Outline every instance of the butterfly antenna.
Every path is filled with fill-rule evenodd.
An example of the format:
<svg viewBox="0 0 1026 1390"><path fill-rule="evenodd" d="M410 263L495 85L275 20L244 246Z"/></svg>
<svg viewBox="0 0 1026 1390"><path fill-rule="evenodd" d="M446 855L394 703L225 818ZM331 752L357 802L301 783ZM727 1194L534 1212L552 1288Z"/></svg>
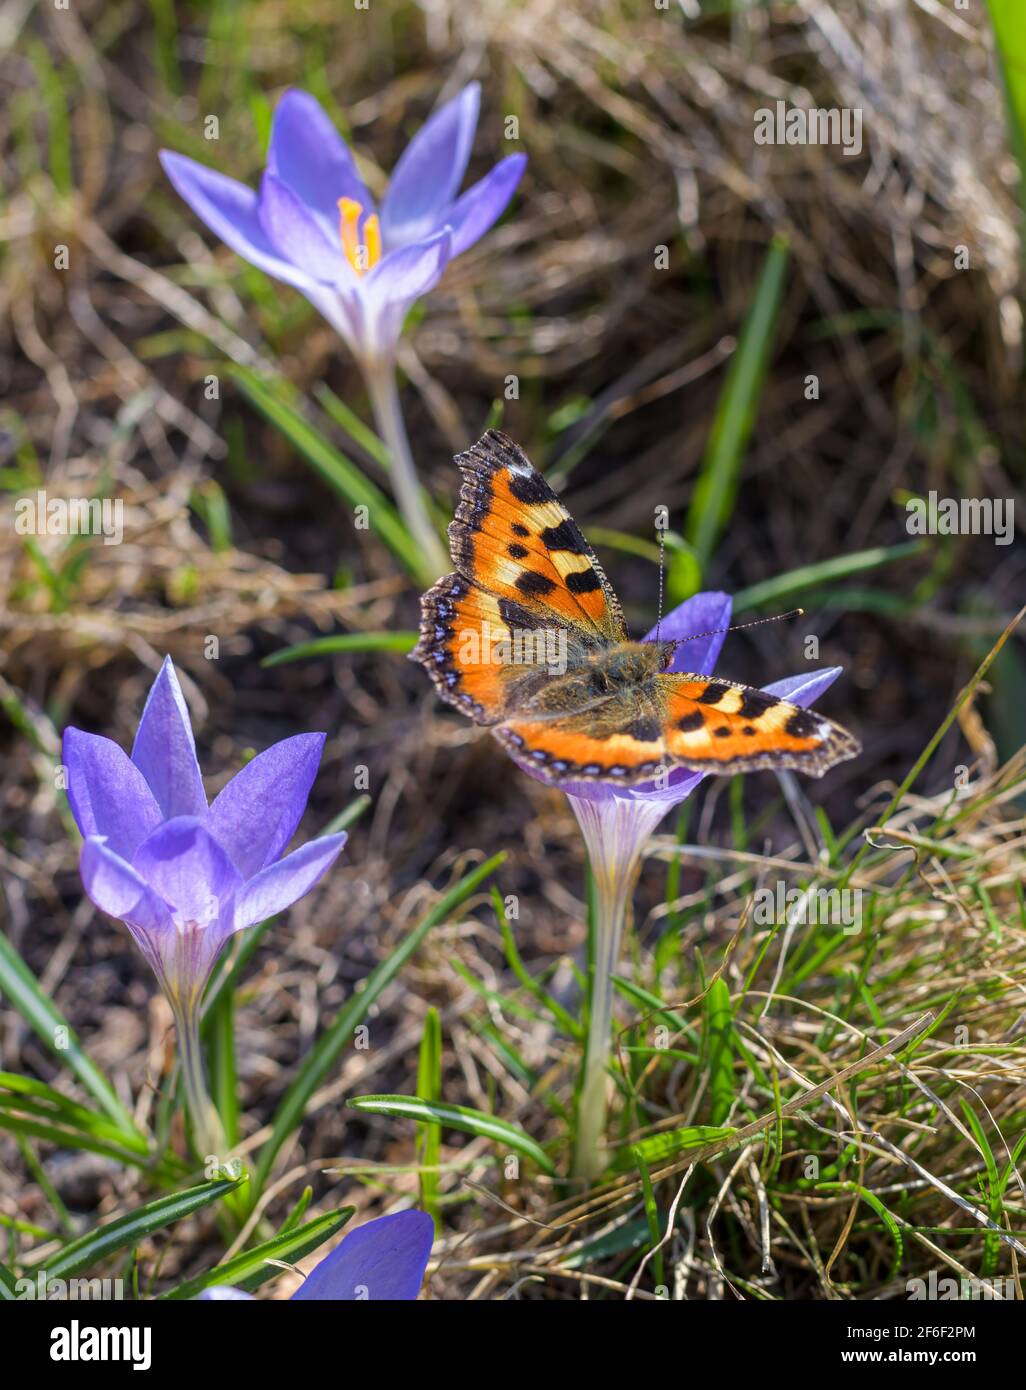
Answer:
<svg viewBox="0 0 1026 1390"><path fill-rule="evenodd" d="M804 615L805 609L797 608L786 613L727 627L720 628L690 635L686 638L678 639L678 644L722 633L733 632L773 622Z"/></svg>
<svg viewBox="0 0 1026 1390"><path fill-rule="evenodd" d="M657 643L660 639L661 624L663 613L665 586L665 526L659 526L659 572L657 621L655 639Z"/></svg>

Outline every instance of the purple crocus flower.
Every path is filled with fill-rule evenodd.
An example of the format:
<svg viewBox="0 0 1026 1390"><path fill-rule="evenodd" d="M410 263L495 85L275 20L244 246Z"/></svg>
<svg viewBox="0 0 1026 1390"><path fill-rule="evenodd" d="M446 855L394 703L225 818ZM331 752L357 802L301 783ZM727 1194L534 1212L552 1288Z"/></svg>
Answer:
<svg viewBox="0 0 1026 1390"><path fill-rule="evenodd" d="M218 237L252 264L301 291L346 341L366 379L378 430L391 455L391 481L399 508L410 532L418 569L429 583L447 568L446 555L424 504L400 408L395 378L395 355L404 319L413 303L437 285L449 261L474 245L502 215L525 168L526 156L518 152L502 159L480 180L460 195L478 121L481 88L475 81L435 112L407 146L394 170L379 209L359 175L353 156L315 97L298 89L286 89L274 113L267 163L258 192L183 155L162 150L161 163L179 194Z"/></svg>
<svg viewBox="0 0 1026 1390"><path fill-rule="evenodd" d="M418 1296L434 1239L434 1221L426 1213L411 1209L373 1219L346 1235L337 1247L317 1265L289 1301L413 1301ZM201 1301L250 1301L253 1295L229 1285L215 1285L198 1295Z"/></svg>
<svg viewBox="0 0 1026 1390"><path fill-rule="evenodd" d="M587 1050L578 1111L575 1170L580 1177L595 1177L600 1170L599 1146L605 1130L608 1062L613 998L612 976L618 961L626 912L637 878L645 844L665 816L688 797L708 773L675 767L660 781L622 789L604 783L567 781L556 784L567 794L585 841L596 890L595 967ZM711 675L731 620L732 602L728 594L706 590L685 601L660 621L658 640L679 642L668 670ZM807 709L842 673L839 666L782 679L762 688ZM657 641L657 629L652 629L642 640ZM524 770L537 777L530 765L518 763Z"/></svg>
<svg viewBox="0 0 1026 1390"><path fill-rule="evenodd" d="M199 1004L214 963L231 935L287 908L311 888L334 861L346 840L344 833L313 840L282 858L303 812L320 759L324 734L305 734L282 740L256 757L231 780L208 807L186 705L170 657L166 659L149 692L130 757L112 740L69 727L62 742L69 803L84 841L79 865L86 893L100 910L125 923L154 971L170 1003L178 1027L184 1082L198 1137L205 1151L216 1134L203 1080L198 1043Z"/></svg>
<svg viewBox="0 0 1026 1390"><path fill-rule="evenodd" d="M162 150L162 165L180 195L217 236L252 264L302 291L335 327L361 362L392 359L405 315L415 300L436 286L448 262L476 243L503 213L523 172L527 156L517 153L504 158L463 194L458 194L470 156L479 113L480 87L475 81L435 112L407 147L396 166L379 209L358 172L353 155L316 99L302 90L286 89L275 110L265 171L258 192L183 155Z"/></svg>

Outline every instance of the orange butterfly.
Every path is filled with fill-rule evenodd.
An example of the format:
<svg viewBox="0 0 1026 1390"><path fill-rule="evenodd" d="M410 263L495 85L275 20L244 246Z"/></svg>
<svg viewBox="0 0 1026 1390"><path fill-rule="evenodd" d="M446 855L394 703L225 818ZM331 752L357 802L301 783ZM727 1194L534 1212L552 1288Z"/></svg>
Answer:
<svg viewBox="0 0 1026 1390"><path fill-rule="evenodd" d="M509 437L491 429L472 448L455 459L465 479L449 537L455 573L442 578L422 599L421 639L411 657L425 666L443 699L491 730L513 757L548 782L591 780L625 786L646 782L678 766L715 774L791 768L817 776L861 751L856 738L830 720L758 689L703 675L668 671L678 642L630 641L620 604L584 536L554 492Z"/></svg>

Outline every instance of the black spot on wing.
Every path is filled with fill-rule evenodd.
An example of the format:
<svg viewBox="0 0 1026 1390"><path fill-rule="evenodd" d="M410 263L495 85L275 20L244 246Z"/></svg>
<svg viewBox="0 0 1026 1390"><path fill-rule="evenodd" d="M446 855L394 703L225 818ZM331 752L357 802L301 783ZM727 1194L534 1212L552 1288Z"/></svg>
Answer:
<svg viewBox="0 0 1026 1390"><path fill-rule="evenodd" d="M716 737L723 738L729 738L731 735L731 729L727 726L721 726L714 729L713 732Z"/></svg>
<svg viewBox="0 0 1026 1390"><path fill-rule="evenodd" d="M590 567L582 572L570 572L565 579L566 586L569 591L576 594L582 594L596 591L601 588L601 582L594 569Z"/></svg>
<svg viewBox="0 0 1026 1390"><path fill-rule="evenodd" d="M658 720L650 716L641 716L630 723L625 730L628 735L641 742L657 742L661 737L661 727Z"/></svg>
<svg viewBox="0 0 1026 1390"><path fill-rule="evenodd" d="M757 690L750 690L743 692L741 704L737 712L742 718L749 719L758 717L780 702L776 697Z"/></svg>
<svg viewBox="0 0 1026 1390"><path fill-rule="evenodd" d="M702 712L696 710L681 717L677 724L678 729L684 732L689 732L694 731L702 727L705 722L705 717Z"/></svg>
<svg viewBox="0 0 1026 1390"><path fill-rule="evenodd" d="M703 704L714 705L718 704L728 692L731 687L727 684L722 682L712 681L702 695L698 697L698 702Z"/></svg>
<svg viewBox="0 0 1026 1390"><path fill-rule="evenodd" d="M547 527L541 532L540 539L549 551L565 551L577 554L582 554L586 553L582 539L574 523L567 519L563 519L558 525Z"/></svg>
<svg viewBox="0 0 1026 1390"><path fill-rule="evenodd" d="M515 587L522 593L529 597L544 597L553 591L556 587L555 583L545 576L529 570L525 570L520 573L515 581Z"/></svg>
<svg viewBox="0 0 1026 1390"><path fill-rule="evenodd" d="M791 737L804 739L818 735L819 721L815 715L803 709L799 709L789 718L785 727L785 732Z"/></svg>
<svg viewBox="0 0 1026 1390"><path fill-rule="evenodd" d="M517 522L513 521L510 527L511 532L517 536L527 538L530 534L530 529Z"/></svg>
<svg viewBox="0 0 1026 1390"><path fill-rule="evenodd" d="M547 483L533 470L529 473L512 469L508 471L507 480L510 493L517 501L530 505L552 501L556 496Z"/></svg>
<svg viewBox="0 0 1026 1390"><path fill-rule="evenodd" d="M511 543L507 548L507 552L513 559L524 559L529 553L528 549L521 545L516 543Z"/></svg>

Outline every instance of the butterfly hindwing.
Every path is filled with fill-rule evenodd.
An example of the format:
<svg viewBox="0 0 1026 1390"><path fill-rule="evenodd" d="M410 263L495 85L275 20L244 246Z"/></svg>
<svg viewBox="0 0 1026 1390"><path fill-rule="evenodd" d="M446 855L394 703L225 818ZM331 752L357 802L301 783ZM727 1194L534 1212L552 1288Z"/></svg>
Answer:
<svg viewBox="0 0 1026 1390"><path fill-rule="evenodd" d="M464 479L456 515L449 532L453 560L459 573L493 594L517 602L535 614L538 623L560 622L610 642L624 641L627 635L621 607L594 554L557 495L534 468L519 448L499 431L489 430L473 447L456 458Z"/></svg>
<svg viewBox="0 0 1026 1390"><path fill-rule="evenodd" d="M765 769L801 771L816 777L859 751L859 743L846 730L817 714L755 688L696 674L661 673L653 677L654 690L621 695L590 711L535 718L526 713L506 720L494 733L517 760L529 765L546 781L593 780L628 786L649 782L677 767L721 775Z"/></svg>
<svg viewBox="0 0 1026 1390"><path fill-rule="evenodd" d="M599 780L626 785L654 778L665 765L665 746L662 725L655 702L628 695L607 700L600 707L560 716L523 714L510 718L492 732L516 760L532 768L544 781Z"/></svg>

